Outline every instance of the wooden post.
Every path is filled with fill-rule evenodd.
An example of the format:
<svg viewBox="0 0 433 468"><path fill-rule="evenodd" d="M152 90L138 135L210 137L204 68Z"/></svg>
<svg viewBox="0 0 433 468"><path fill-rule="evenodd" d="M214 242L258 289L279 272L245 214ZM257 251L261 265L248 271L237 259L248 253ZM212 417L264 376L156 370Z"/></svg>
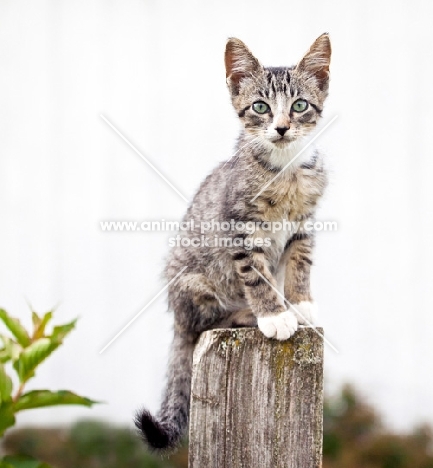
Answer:
<svg viewBox="0 0 433 468"><path fill-rule="evenodd" d="M322 459L323 411L323 340L312 328L302 328L288 341L269 340L256 328L224 329L207 331L201 335L194 354L189 437L189 468L320 468Z"/></svg>

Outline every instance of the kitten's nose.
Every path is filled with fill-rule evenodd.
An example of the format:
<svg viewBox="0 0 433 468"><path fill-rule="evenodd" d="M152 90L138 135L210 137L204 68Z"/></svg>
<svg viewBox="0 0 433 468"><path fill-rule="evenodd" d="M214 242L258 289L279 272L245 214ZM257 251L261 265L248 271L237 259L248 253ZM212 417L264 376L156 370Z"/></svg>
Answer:
<svg viewBox="0 0 433 468"><path fill-rule="evenodd" d="M282 136L286 133L289 128L290 127L276 127L276 131Z"/></svg>

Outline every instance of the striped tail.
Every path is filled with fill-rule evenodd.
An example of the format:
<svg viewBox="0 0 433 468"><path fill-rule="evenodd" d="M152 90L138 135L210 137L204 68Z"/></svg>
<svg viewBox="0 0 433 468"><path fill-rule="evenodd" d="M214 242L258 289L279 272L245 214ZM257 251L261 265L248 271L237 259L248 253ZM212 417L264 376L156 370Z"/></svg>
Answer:
<svg viewBox="0 0 433 468"><path fill-rule="evenodd" d="M175 448L178 444L186 431L188 425L189 415L192 368L192 361L194 346L193 341L175 333L171 351L171 355L168 370L168 380L162 405L160 410L156 417L145 409L138 412L135 418L135 425L139 429L141 436L146 444L152 449L157 450L169 450Z"/></svg>

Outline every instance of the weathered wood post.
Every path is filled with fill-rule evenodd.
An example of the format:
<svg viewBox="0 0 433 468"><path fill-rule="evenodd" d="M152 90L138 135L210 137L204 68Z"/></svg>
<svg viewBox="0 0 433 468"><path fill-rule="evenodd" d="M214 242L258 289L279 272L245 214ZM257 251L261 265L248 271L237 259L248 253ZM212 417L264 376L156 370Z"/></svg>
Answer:
<svg viewBox="0 0 433 468"><path fill-rule="evenodd" d="M323 340L312 328L301 328L290 340L282 342L265 338L257 328L211 330L202 334L196 347L194 355L190 418L189 453L189 468L321 468L322 450L323 402Z"/></svg>

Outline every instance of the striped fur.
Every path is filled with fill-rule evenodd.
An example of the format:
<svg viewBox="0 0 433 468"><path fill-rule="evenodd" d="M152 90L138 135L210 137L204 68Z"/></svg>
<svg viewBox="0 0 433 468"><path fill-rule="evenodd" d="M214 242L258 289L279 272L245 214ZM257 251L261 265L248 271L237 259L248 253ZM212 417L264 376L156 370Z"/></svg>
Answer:
<svg viewBox="0 0 433 468"><path fill-rule="evenodd" d="M327 179L321 154L312 147L297 157L320 118L328 88L330 45L328 36L324 34L318 38L297 66L264 68L240 40L232 38L227 43L225 59L228 85L233 105L243 125L234 156L230 160L220 164L202 183L186 213L184 221L194 219L195 229L180 233L183 238L201 238L200 223L213 221L274 222L285 220L302 223L313 220L316 206L325 188ZM309 279L314 238L312 233L279 231L272 234L263 228L249 234L238 230L207 233L211 239L211 246L189 247L176 246L170 251L165 272L167 280L172 280L184 266L188 269L170 285L168 292L169 306L174 312L175 322L174 339L168 372L167 388L160 411L156 418L144 409L137 416L136 423L146 443L156 449L174 448L187 428L193 346L202 331L224 326L259 326L265 335L284 340L295 332L299 320L287 308L277 291L305 312L308 320L313 316ZM226 247L212 243L213 235L229 238L234 246ZM299 99L307 101L307 109L298 113L291 107ZM253 109L257 101L266 104L268 110L261 115ZM253 249L244 246L254 240L259 242ZM291 162L290 166L280 174L281 169Z"/></svg>

